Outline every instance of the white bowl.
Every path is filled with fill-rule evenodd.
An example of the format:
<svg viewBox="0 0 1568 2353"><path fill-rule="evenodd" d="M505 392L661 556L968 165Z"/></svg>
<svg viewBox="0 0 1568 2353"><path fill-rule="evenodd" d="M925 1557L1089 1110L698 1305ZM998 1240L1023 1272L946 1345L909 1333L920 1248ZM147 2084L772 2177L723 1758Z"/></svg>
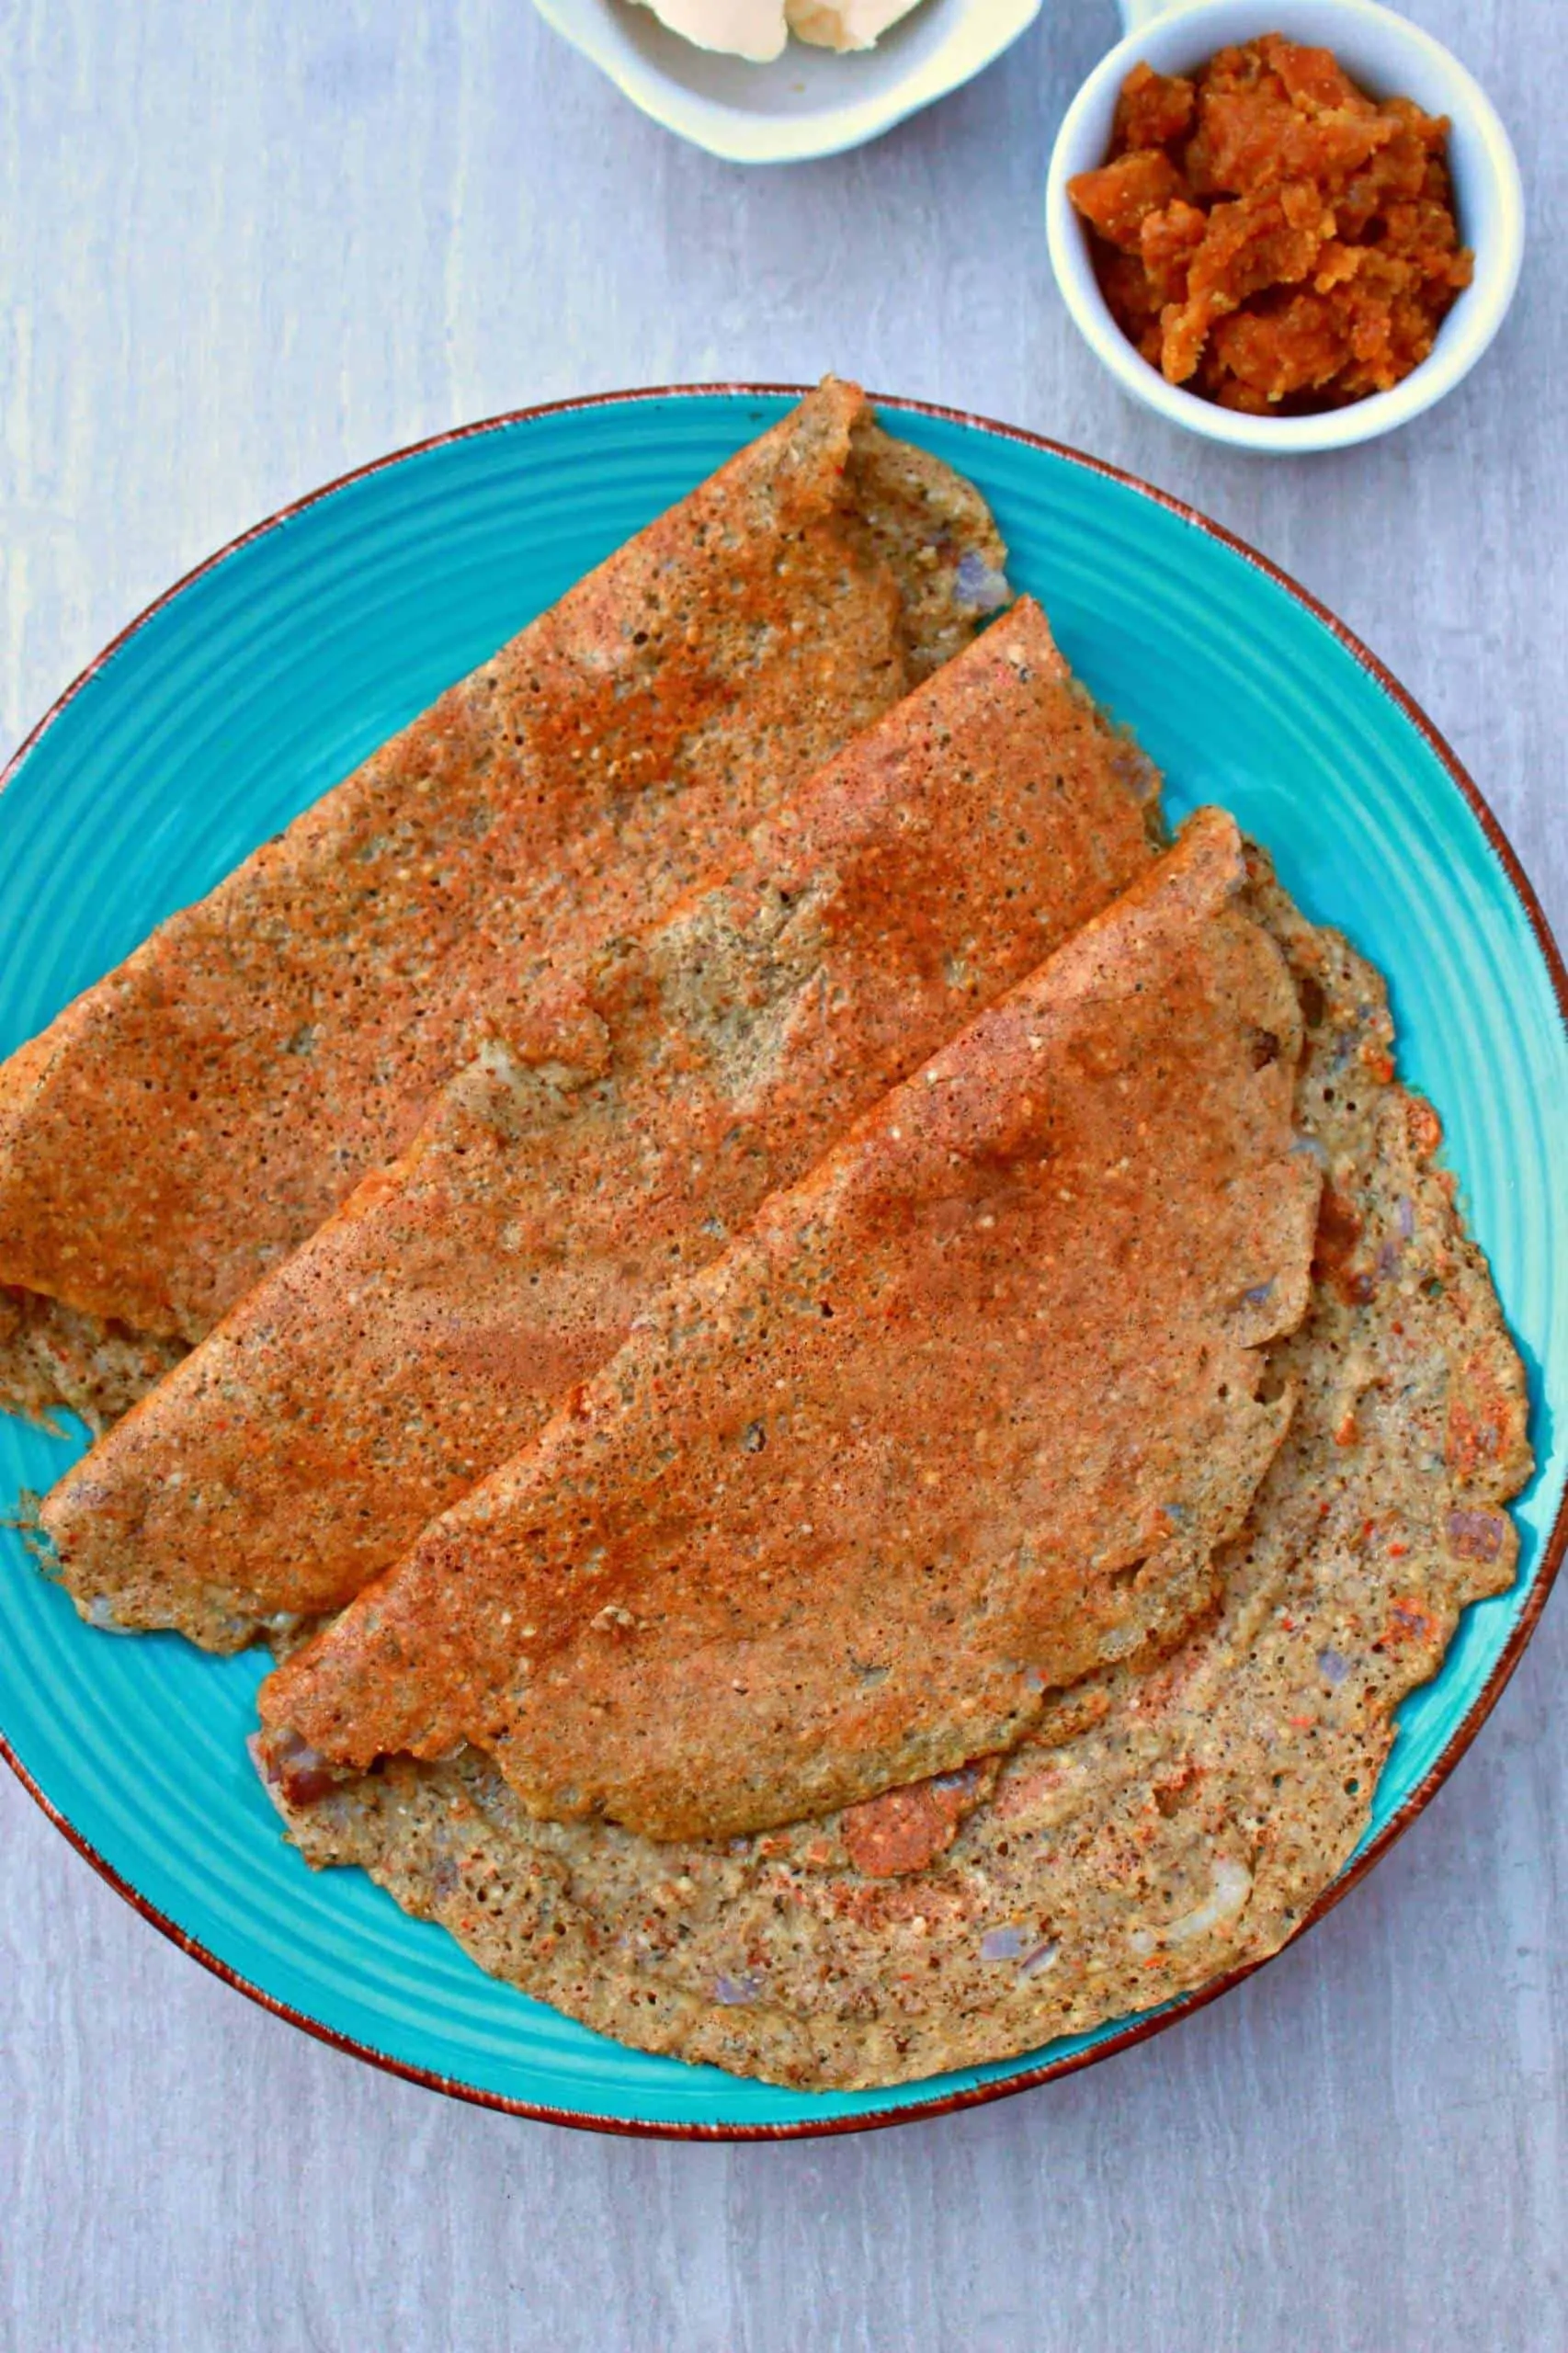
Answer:
<svg viewBox="0 0 1568 2353"><path fill-rule="evenodd" d="M703 51L665 28L648 9L625 0L534 0L547 22L608 74L627 97L661 125L725 160L749 164L787 162L835 153L872 139L967 81L999 56L1035 18L1041 0L926 0L869 51L840 55L791 40L778 60L762 65Z"/></svg>
<svg viewBox="0 0 1568 2353"><path fill-rule="evenodd" d="M1477 82L1441 44L1406 19L1370 0L1190 0L1163 12L1131 0L1126 14L1144 17L1085 81L1062 122L1051 157L1046 196L1047 234L1054 271L1073 318L1091 347L1125 389L1169 420L1211 439L1257 452L1290 454L1341 448L1389 432L1431 406L1467 374L1497 333L1517 283L1524 237L1524 203L1517 165L1506 130ZM1352 78L1376 97L1408 96L1428 112L1451 119L1449 152L1460 236L1475 252L1474 278L1444 319L1430 356L1396 387L1344 408L1302 417L1261 417L1233 412L1167 382L1125 336L1108 308L1094 274L1087 233L1066 194L1069 178L1103 162L1109 147L1117 94L1130 67L1142 58L1162 73L1185 73L1199 66L1219 49L1271 31L1333 50Z"/></svg>

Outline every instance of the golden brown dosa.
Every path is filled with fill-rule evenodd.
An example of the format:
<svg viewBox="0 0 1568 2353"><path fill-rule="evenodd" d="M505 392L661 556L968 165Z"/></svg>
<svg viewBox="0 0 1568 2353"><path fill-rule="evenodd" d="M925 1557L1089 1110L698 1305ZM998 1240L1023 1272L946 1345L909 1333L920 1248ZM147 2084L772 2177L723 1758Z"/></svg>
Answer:
<svg viewBox="0 0 1568 2353"><path fill-rule="evenodd" d="M1234 1533L1289 1422L1290 1398L1260 1399L1264 1346L1303 1313L1319 1188L1315 1161L1296 1148L1290 1112L1302 1025L1280 950L1248 910L1242 846L1232 820L1208 810L1142 881L887 1097L713 1265L677 1285L529 1447L430 1527L408 1558L262 1688L261 1712L278 1755L358 1768L385 1753L436 1756L465 1740L490 1752L530 1811L564 1819L598 1814L657 1839L721 1836L812 1814L1014 1745L1040 1713L1045 1692L1182 1628L1211 1597L1213 1550Z"/></svg>
<svg viewBox="0 0 1568 2353"><path fill-rule="evenodd" d="M753 821L971 634L979 606L999 600L1001 545L979 495L938 462L881 433L857 388L831 381L591 574L197 904L182 911L0 1069L0 1283L12 1289L0 1338L0 1397L37 1411L51 1391L103 1421L114 1411L145 1336L191 1341L318 1225L365 1172L408 1144L437 1086L472 1052L483 1017L506 1006L546 942L585 941L654 913L737 845ZM117 1329L86 1329L34 1304L40 1297ZM98 1354L130 1334L106 1377Z"/></svg>
<svg viewBox="0 0 1568 2353"><path fill-rule="evenodd" d="M427 1520L539 1431L559 1396L615 1353L638 1313L677 1274L712 1259L768 1192L801 1176L852 1119L1134 879L1153 855L1143 800L1153 779L1072 683L1039 607L1020 604L759 825L738 870L694 889L660 925L550 976L474 1066L455 1081L407 1155L366 1180L346 1205L67 1475L42 1512L67 1586L94 1622L176 1627L212 1647L233 1647L278 1613L314 1615L340 1608L411 1545Z"/></svg>

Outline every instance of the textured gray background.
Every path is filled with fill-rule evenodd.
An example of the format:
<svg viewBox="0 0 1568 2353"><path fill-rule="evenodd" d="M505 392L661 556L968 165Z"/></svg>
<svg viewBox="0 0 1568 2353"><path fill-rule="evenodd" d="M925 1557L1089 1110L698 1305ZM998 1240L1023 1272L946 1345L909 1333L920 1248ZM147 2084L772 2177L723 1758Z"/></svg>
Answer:
<svg viewBox="0 0 1568 2353"><path fill-rule="evenodd" d="M1568 605L1562 430L1568 347L1551 236L1565 233L1563 114L1539 48L1565 48L1557 0L1417 0L1494 95L1520 148L1535 243L1513 319L1480 374L1437 413L1389 443L1286 466L1213 452L1123 404L1077 343L1051 287L1037 217L1047 142L1073 86L1112 35L1110 0L1047 0L1044 23L971 89L856 156L751 178L677 144L633 113L517 0L0 0L0 747L14 743L85 659L142 604L227 537L324 479L422 434L532 401L649 381L841 372L1038 427L1150 476L1255 540L1360 631L1430 710L1483 785L1562 929L1568 926L1562 744ZM1153 2045L991 2110L842 2143L732 2149L601 2141L467 2110L325 2051L222 1987L141 1923L0 1773L0 2345L29 2353L137 2348L910 2348L1416 2353L1568 2347L1568 1919L1562 1683L1568 1611L1560 1602L1457 1779L1356 1897L1256 1981Z"/></svg>

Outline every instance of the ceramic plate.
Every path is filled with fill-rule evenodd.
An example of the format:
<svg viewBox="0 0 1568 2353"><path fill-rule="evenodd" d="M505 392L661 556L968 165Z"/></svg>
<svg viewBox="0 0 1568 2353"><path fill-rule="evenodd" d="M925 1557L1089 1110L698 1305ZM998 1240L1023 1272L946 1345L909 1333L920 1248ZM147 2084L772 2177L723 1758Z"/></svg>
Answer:
<svg viewBox="0 0 1568 2353"><path fill-rule="evenodd" d="M1074 453L952 414L891 404L899 429L965 471L991 501L1011 546L1013 579L1043 600L1072 664L1166 771L1172 815L1213 798L1260 835L1309 914L1344 927L1392 976L1403 1071L1441 1110L1452 1165L1532 1377L1540 1472L1518 1506L1523 1557L1515 1590L1469 1611L1437 1680L1407 1699L1363 1848L1318 1912L1351 1884L1425 1802L1476 1731L1528 1637L1568 1533L1562 1505L1568 1455L1568 981L1528 888L1485 807L1426 720L1349 634L1257 557L1196 516ZM786 394L724 388L623 396L510 417L406 452L312 497L225 551L137 621L69 692L12 764L0 801L0 1048L7 1051L130 949L165 912L193 898L627 536L783 411ZM127 1896L198 1958L298 2025L423 2082L517 2111L618 2130L747 2134L855 2129L985 2098L1085 2063L1163 2025L1217 1989L1014 2061L877 2094L798 2095L620 2049L483 1975L439 1928L408 1920L358 1872L312 1876L287 1846L244 1753L261 1659L212 1660L169 1636L115 1641L88 1630L0 1529L0 1725L6 1755L60 1826ZM0 1503L51 1483L80 1448L0 1415Z"/></svg>

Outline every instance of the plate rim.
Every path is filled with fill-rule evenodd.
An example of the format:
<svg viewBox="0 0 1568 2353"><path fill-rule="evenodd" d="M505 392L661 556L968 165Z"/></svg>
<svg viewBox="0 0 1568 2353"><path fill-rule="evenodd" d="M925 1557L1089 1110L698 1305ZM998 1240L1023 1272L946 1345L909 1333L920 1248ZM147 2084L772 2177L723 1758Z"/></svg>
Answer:
<svg viewBox="0 0 1568 2353"><path fill-rule="evenodd" d="M329 2047L397 2077L474 2106L539 2122L626 2138L728 2143L795 2141L891 2129L1006 2099L1090 2067L1156 2036L1224 1995L1293 1947L1358 1886L1431 1802L1485 1724L1531 1639L1568 1550L1568 1488L1566 1484L1528 1594L1489 1676L1426 1772L1380 1831L1312 1904L1277 1951L1228 1971L1088 2047L1003 2077L936 2097L842 2117L803 2118L778 2123L704 2123L617 2117L519 2099L397 2058L297 2008L235 1971L165 1913L114 1867L47 1795L0 1730L0 1756L56 1829L117 1893L187 1956L265 2010ZM1042 452L1131 490L1220 543L1294 599L1337 641L1415 728L1470 807L1528 920L1551 980L1561 1023L1568 1034L1568 968L1536 891L1491 806L1437 727L1389 668L1325 604L1248 541L1179 497L1105 460L1025 428L951 405L868 391L873 407L957 425ZM238 534L184 573L131 619L63 688L0 769L0 795L70 704L134 636L199 579L307 510L358 483L438 449L551 416L653 401L703 398L801 398L812 387L784 381L716 381L619 389L531 404L419 438L328 480Z"/></svg>

